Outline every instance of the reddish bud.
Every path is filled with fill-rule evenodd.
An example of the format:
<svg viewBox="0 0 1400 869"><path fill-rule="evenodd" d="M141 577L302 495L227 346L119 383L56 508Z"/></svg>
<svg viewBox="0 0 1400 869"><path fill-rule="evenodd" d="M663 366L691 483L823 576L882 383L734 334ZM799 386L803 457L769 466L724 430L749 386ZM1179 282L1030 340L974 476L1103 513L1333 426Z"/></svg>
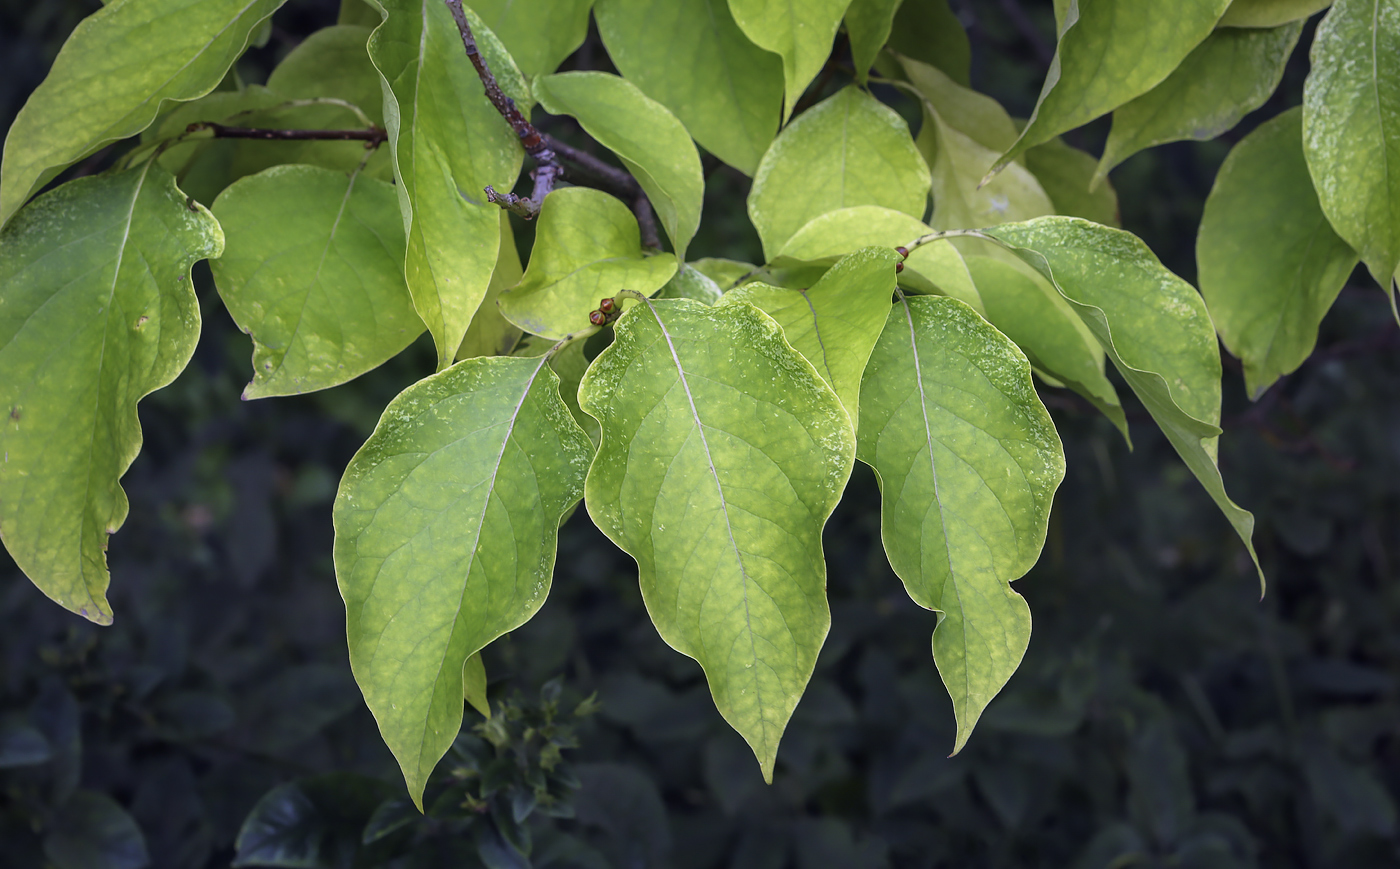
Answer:
<svg viewBox="0 0 1400 869"><path fill-rule="evenodd" d="M600 301L598 309L601 312L605 314L610 314L615 310L616 304L612 298L605 298Z"/></svg>
<svg viewBox="0 0 1400 869"><path fill-rule="evenodd" d="M900 255L902 259L908 257L909 253L908 249L903 246L895 246L895 251Z"/></svg>
<svg viewBox="0 0 1400 869"><path fill-rule="evenodd" d="M896 263L895 268L896 273L901 273L904 269L904 264L902 261Z"/></svg>
<svg viewBox="0 0 1400 869"><path fill-rule="evenodd" d="M595 326L604 326L607 322L607 315L600 311L593 311L590 315L589 319L591 324Z"/></svg>

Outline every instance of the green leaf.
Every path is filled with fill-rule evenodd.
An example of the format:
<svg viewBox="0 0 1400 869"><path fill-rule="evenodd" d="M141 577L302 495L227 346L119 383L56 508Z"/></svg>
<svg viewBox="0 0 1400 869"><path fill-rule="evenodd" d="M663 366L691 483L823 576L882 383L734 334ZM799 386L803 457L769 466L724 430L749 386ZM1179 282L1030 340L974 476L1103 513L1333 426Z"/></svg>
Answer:
<svg viewBox="0 0 1400 869"><path fill-rule="evenodd" d="M1218 23L1218 27L1269 28L1306 18L1332 4L1332 0L1233 0Z"/></svg>
<svg viewBox="0 0 1400 869"><path fill-rule="evenodd" d="M77 179L38 198L0 233L0 409L0 536L18 565L44 593L66 608L102 625L113 617L104 594L109 580L105 556L108 539L123 523L129 506L118 481L137 455L142 440L135 406L139 399L172 381L192 355L199 333L199 309L188 272L194 261L220 255L224 239L217 223L203 207L186 201L170 175L149 164L117 174Z"/></svg>
<svg viewBox="0 0 1400 869"><path fill-rule="evenodd" d="M949 298L907 297L892 307L862 385L858 456L878 473L882 495L881 537L892 566L916 603L941 614L933 634L933 656L953 701L957 724L954 753L962 749L982 711L1019 665L1030 638L1030 613L1024 599L1008 585L1033 566L1044 542L1053 495L1064 475L1064 458L1058 436L1032 385L1029 365L1015 346L965 305Z"/></svg>
<svg viewBox="0 0 1400 869"><path fill-rule="evenodd" d="M284 0L210 0L194 3L177 0L150 0L107 5L79 23L59 52L47 77L29 98L9 129L0 174L0 225L7 223L18 208L35 192L67 166L110 143L142 132L156 118L164 101L192 100L213 90L248 43L251 31L281 5Z"/></svg>
<svg viewBox="0 0 1400 869"><path fill-rule="evenodd" d="M211 264L216 284L230 315L254 340L253 379L242 395L246 399L305 393L342 384L374 368L406 348L423 330L402 277L404 242L394 189L386 182L309 166L278 166L235 183L221 194L213 207L228 239L223 257Z"/></svg>
<svg viewBox="0 0 1400 869"><path fill-rule="evenodd" d="M372 28L378 26L383 20L378 10L372 6L368 0L340 0L340 4L337 19L337 25L363 26Z"/></svg>
<svg viewBox="0 0 1400 869"><path fill-rule="evenodd" d="M850 421L836 396L806 360L789 346L776 322L749 305L706 306L686 300L639 303L617 322L615 341L594 361L579 389L582 408L601 422L604 439L586 480L586 505L597 526L638 562L643 599L665 642L702 665L719 712L747 740L771 782L778 741L809 678L829 626L821 532L850 474L854 450Z"/></svg>
<svg viewBox="0 0 1400 869"><path fill-rule="evenodd" d="M660 299L677 298L686 298L709 305L717 304L722 297L722 291L716 282L698 270L692 265L682 263L668 282L656 294L654 298Z"/></svg>
<svg viewBox="0 0 1400 869"><path fill-rule="evenodd" d="M267 89L290 99L334 98L348 102L364 111L375 124L383 126L383 93L378 74L367 53L367 44L371 27L343 26L324 27L312 33L295 47L273 70L267 80ZM362 143L347 143L362 148Z"/></svg>
<svg viewBox="0 0 1400 869"><path fill-rule="evenodd" d="M597 420L582 411L578 398L578 386L591 361L585 354L587 341L572 341L554 352L547 362L560 379L559 390L562 399L573 415L576 421L596 447L602 435ZM526 335L511 355L527 358L539 357L553 349L556 341L533 335ZM561 523L565 521L572 511L568 511Z"/></svg>
<svg viewBox="0 0 1400 869"><path fill-rule="evenodd" d="M1024 151L1023 158L1026 166L1036 178L1054 206L1054 213L1082 218L1108 226L1120 227L1118 200L1112 185L1105 180L1091 191L1090 184L1096 169L1097 161L1090 154L1066 144L1058 137Z"/></svg>
<svg viewBox="0 0 1400 869"><path fill-rule="evenodd" d="M407 240L404 272L416 309L433 336L440 370L450 364L487 292L498 255L500 240L499 206L485 202L484 186L509 191L520 171L524 153L514 132L490 103L471 64L466 61L461 38L447 7L437 0L381 0L389 17L371 36L367 51L384 81L385 118L395 162L399 199ZM528 115L529 89L495 35L469 10L465 11L481 51L503 89Z"/></svg>
<svg viewBox="0 0 1400 869"><path fill-rule="evenodd" d="M936 66L906 56L895 54L905 77L922 101L927 104L952 127L965 134L979 145L1000 152L1010 147L1015 141L1019 132L1016 123L997 100L958 82Z"/></svg>
<svg viewBox="0 0 1400 869"><path fill-rule="evenodd" d="M513 0L468 0L468 4L508 49L523 74L531 77L551 73L582 44L587 35L589 10L594 0L551 0L545 3L526 3Z"/></svg>
<svg viewBox="0 0 1400 869"><path fill-rule="evenodd" d="M588 188L572 187L553 191L543 203L530 260L520 284L500 296L501 314L525 331L557 340L589 326L589 316L602 298L615 296L624 288L649 295L664 285L676 271L676 258L670 254L646 255L642 250L637 222L629 209L613 196Z"/></svg>
<svg viewBox="0 0 1400 869"><path fill-rule="evenodd" d="M730 289L747 276L752 275L758 271L758 267L748 263L721 258L707 257L688 264L702 274L714 281L722 292Z"/></svg>
<svg viewBox="0 0 1400 869"><path fill-rule="evenodd" d="M1057 48L1034 112L1017 142L998 160L992 171L1000 171L1022 152L1107 113L1152 89L1170 74L1213 29L1230 0L1181 0L1171 3L1142 3L1135 0L1069 0Z"/></svg>
<svg viewBox="0 0 1400 869"><path fill-rule="evenodd" d="M462 671L462 681L464 697L467 703L484 717L490 719L492 714L487 692L487 677L480 651L477 651L467 658Z"/></svg>
<svg viewBox="0 0 1400 869"><path fill-rule="evenodd" d="M289 869L325 869L357 865L362 832L380 804L391 797L393 790L381 781L352 773L331 773L301 779L276 786L260 798L243 822L236 840L233 867L285 867Z"/></svg>
<svg viewBox="0 0 1400 869"><path fill-rule="evenodd" d="M242 156L248 143L235 139L213 139L205 135L172 142L156 158L158 164L176 176L182 190L200 203L212 203L220 192L237 178L235 164ZM195 100L176 105L142 133L142 144L162 140L175 140L186 133L189 124L204 121L239 126L251 119L264 117L263 111L284 104L284 99L261 85L251 85L239 90L215 91ZM297 144L257 142L261 145ZM355 165L364 157L362 149Z"/></svg>
<svg viewBox="0 0 1400 869"><path fill-rule="evenodd" d="M856 86L850 86L803 113L781 133L764 156L756 174L748 200L748 214L759 233L766 257L772 259L788 238L810 220L827 212L853 205L877 204L920 218L925 212L930 181L928 169L901 116Z"/></svg>
<svg viewBox="0 0 1400 869"><path fill-rule="evenodd" d="M1125 438L1129 437L1126 419L1115 389L1104 373L1104 353L1073 310L1054 290L1007 262L984 256L968 256L965 261L985 305L987 320L1020 347L1032 365L1082 395L1113 421Z"/></svg>
<svg viewBox="0 0 1400 869"><path fill-rule="evenodd" d="M44 838L44 853L55 869L144 869L150 865L150 859L142 832L130 815L111 797L94 791L80 790L73 794L59 810Z"/></svg>
<svg viewBox="0 0 1400 869"><path fill-rule="evenodd" d="M1244 115L1260 107L1276 89L1302 30L1302 21L1270 29L1220 28L1194 49L1168 77L1151 90L1118 108L1113 114L1112 127L1093 181L1096 185L1114 168L1134 153L1159 144L1186 139L1211 140L1233 127Z"/></svg>
<svg viewBox="0 0 1400 869"><path fill-rule="evenodd" d="M500 216L501 239L496 266L492 273L486 296L474 316L455 358L459 360L477 356L508 355L522 337L522 331L500 313L499 300L502 293L518 284L523 274L523 270L508 213L502 209Z"/></svg>
<svg viewBox="0 0 1400 869"><path fill-rule="evenodd" d="M1219 171L1204 210L1196 246L1201 290L1224 345L1242 360L1248 393L1256 399L1279 377L1295 370L1313 351L1320 323L1358 262L1357 254L1337 236L1321 210L1302 152L1302 112L1296 108L1264 123L1234 147Z"/></svg>
<svg viewBox="0 0 1400 869"><path fill-rule="evenodd" d="M963 86L970 86L971 47L967 34L958 18L949 7L947 0L905 0L897 11L889 38L889 47L904 55L937 68Z"/></svg>
<svg viewBox="0 0 1400 869"><path fill-rule="evenodd" d="M866 247L844 257L808 290L784 289L754 282L725 294L722 305L750 303L777 321L790 345L806 358L838 396L854 424L858 415L861 375L883 327L888 311L889 300L895 290L895 265L900 256L889 247Z"/></svg>
<svg viewBox="0 0 1400 869"><path fill-rule="evenodd" d="M852 0L843 17L849 38L857 81L863 85L867 83L868 73L878 54L890 37L895 16L904 0Z"/></svg>
<svg viewBox="0 0 1400 869"><path fill-rule="evenodd" d="M1020 224L1008 224L986 232L1051 281L1089 327L1107 355L1239 535L1258 568L1252 541L1253 515L1234 504L1226 495L1216 458L1219 433L1221 367L1213 325L1202 300L1191 286L1163 267L1142 241L1129 233L1074 218L1047 217Z"/></svg>
<svg viewBox="0 0 1400 869"><path fill-rule="evenodd" d="M938 229L972 228L1031 218L1053 213L1055 207L1033 174L1019 163L1009 163L1002 172L982 183L984 177L997 159L998 152L985 147L966 134L952 127L929 103L924 102L925 122L916 141L920 151L931 167L934 208L930 224Z"/></svg>
<svg viewBox="0 0 1400 869"><path fill-rule="evenodd" d="M624 78L598 72L575 72L542 77L535 82L535 92L545 110L553 114L569 114L576 118L587 133L618 156L649 197L679 259L684 260L685 251L699 224L704 194L704 180L698 152L681 122L659 103L651 99Z"/></svg>
<svg viewBox="0 0 1400 869"><path fill-rule="evenodd" d="M559 398L557 379L544 358L484 357L465 360L408 388L390 403L374 432L349 463L334 506L336 573L346 605L350 658L354 674L419 807L427 777L457 735L463 715L462 669L468 657L532 616L546 597L554 564L559 516L579 499L592 447Z"/></svg>
<svg viewBox="0 0 1400 869"><path fill-rule="evenodd" d="M735 21L751 42L782 57L785 88L783 120L787 121L802 94L825 64L832 50L834 38L850 0L804 0L800 3L774 3L767 0L729 0L729 7Z"/></svg>
<svg viewBox="0 0 1400 869"><path fill-rule="evenodd" d="M783 68L780 59L750 42L734 22L726 0L669 0L661 4L648 0L597 0L594 11L597 27L610 56L620 72L639 89L674 112L700 145L728 164L751 176L778 129L783 97Z"/></svg>
<svg viewBox="0 0 1400 869"><path fill-rule="evenodd" d="M1320 22L1311 50L1312 67L1305 81L1303 103L1303 148L1322 208L1338 235L1360 254L1375 279L1389 292L1400 261L1400 0L1339 0Z"/></svg>

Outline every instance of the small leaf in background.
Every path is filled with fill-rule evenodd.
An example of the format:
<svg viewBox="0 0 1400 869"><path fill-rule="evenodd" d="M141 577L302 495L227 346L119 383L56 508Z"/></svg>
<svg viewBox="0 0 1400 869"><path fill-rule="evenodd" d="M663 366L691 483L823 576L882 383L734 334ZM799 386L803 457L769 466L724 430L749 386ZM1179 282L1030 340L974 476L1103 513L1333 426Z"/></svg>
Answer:
<svg viewBox="0 0 1400 869"><path fill-rule="evenodd" d="M191 357L200 331L199 307L189 277L193 262L221 254L224 236L207 210L186 200L169 174L149 164L122 173L78 179L47 193L0 232L0 285L6 288L0 314L0 430L0 532L17 564L43 592L66 608L100 624L111 624L112 612L104 594L109 581L106 559L107 541L127 517L128 501L118 482L138 453L142 438L135 403L173 380Z"/></svg>
<svg viewBox="0 0 1400 869"><path fill-rule="evenodd" d="M801 353L838 395L854 426L858 410L861 376L885 322L890 298L895 290L895 264L900 258L891 247L867 247L844 257L808 290L783 289L756 282L744 285L725 295L722 304L751 303L778 322L788 342Z"/></svg>
<svg viewBox="0 0 1400 869"><path fill-rule="evenodd" d="M1106 179L1091 191L1090 186L1098 161L1086 152L1068 145L1058 137L1026 150L1023 155L1024 162L1051 200L1056 214L1079 217L1108 226L1120 227L1118 197L1111 184Z"/></svg>
<svg viewBox="0 0 1400 869"><path fill-rule="evenodd" d="M1310 51L1312 67L1305 81L1303 101L1303 143L1305 155L1323 210L1339 236L1355 249L1378 283L1390 294L1394 276L1400 267L1400 0L1338 0L1320 23Z"/></svg>
<svg viewBox="0 0 1400 869"><path fill-rule="evenodd" d="M0 769L5 769L37 765L47 762L52 756L52 750L47 739L35 728L15 722L0 724Z"/></svg>
<svg viewBox="0 0 1400 869"><path fill-rule="evenodd" d="M579 765L576 770L580 785L576 798L578 823L600 830L604 835L603 849L610 858L609 866L665 866L671 863L672 838L666 806L655 782L641 771L621 764L592 763Z"/></svg>
<svg viewBox="0 0 1400 869"><path fill-rule="evenodd" d="M1152 89L1170 74L1213 29L1230 0L1181 0L1177 2L1141 4L1138 0L1069 0L1057 49L1035 109L1017 142L1000 157L992 171L1000 171L1022 152L1107 113ZM1131 28L1122 24L1131 19Z"/></svg>
<svg viewBox="0 0 1400 869"><path fill-rule="evenodd" d="M964 87L970 86L971 47L966 31L946 0L904 0L897 10L888 41L889 47L906 56L937 68Z"/></svg>
<svg viewBox="0 0 1400 869"><path fill-rule="evenodd" d="M687 264L716 283L722 293L732 288L739 282L751 276L756 276L760 269L752 264L723 258L706 257Z"/></svg>
<svg viewBox="0 0 1400 869"><path fill-rule="evenodd" d="M790 347L776 322L749 305L705 306L685 299L636 305L616 323L615 341L591 365L579 389L582 407L602 424L603 441L586 481L586 507L600 529L637 560L643 599L665 642L702 665L719 712L749 743L770 781L780 737L811 675L830 622L820 533L850 475L854 449L849 419L835 394L804 358Z"/></svg>
<svg viewBox="0 0 1400 869"><path fill-rule="evenodd" d="M852 0L844 15L844 23L848 33L857 81L863 85L867 83L868 73L877 56L890 37L895 16L904 0Z"/></svg>
<svg viewBox="0 0 1400 869"><path fill-rule="evenodd" d="M43 841L44 854L56 869L144 869L151 864L143 833L130 815L111 797L93 791L78 790L61 807Z"/></svg>
<svg viewBox="0 0 1400 869"><path fill-rule="evenodd" d="M1031 382L1029 363L1013 344L962 303L938 296L906 297L892 307L862 383L858 456L879 476L882 498L881 536L891 564L916 604L941 613L933 634L933 655L953 701L957 724L954 752L961 750L983 710L1017 668L1030 639L1030 613L1024 599L1009 587L1036 562L1045 538L1051 501L1064 473L1064 458L1058 435Z"/></svg>
<svg viewBox="0 0 1400 869"><path fill-rule="evenodd" d="M555 190L546 198L540 215L530 261L518 286L500 295L501 314L526 332L558 340L589 325L589 315L603 297L612 297L625 287L648 296L664 285L676 271L676 258L670 254L645 255L641 247L639 229L633 213L619 200L600 191L578 186Z"/></svg>
<svg viewBox="0 0 1400 869"><path fill-rule="evenodd" d="M1306 18L1332 5L1333 0L1233 0L1218 23L1217 27L1270 28Z"/></svg>
<svg viewBox="0 0 1400 869"><path fill-rule="evenodd" d="M1357 255L1334 231L1322 211L1302 151L1302 110L1292 109L1262 124L1234 147L1220 169L1206 204L1196 244L1200 288L1224 345L1243 362L1247 392L1256 399L1281 376L1296 370L1313 351L1320 323L1358 262Z"/></svg>
<svg viewBox="0 0 1400 869"><path fill-rule="evenodd" d="M829 211L853 205L881 205L920 218L925 212L930 181L928 169L901 116L853 84L806 111L781 133L764 156L756 174L748 200L748 215L759 232L766 258L772 259L788 238L810 220Z"/></svg>
<svg viewBox="0 0 1400 869"><path fill-rule="evenodd" d="M526 622L545 600L553 571L559 517L579 498L592 447L558 396L558 380L543 358L483 357L465 360L406 389L388 405L377 429L348 465L334 505L336 574L345 599L351 666L384 738L402 767L411 797L420 802L428 775L459 733L463 710L462 668L468 657L502 634Z"/></svg>
<svg viewBox="0 0 1400 869"><path fill-rule="evenodd" d="M897 54L897 59L905 77L923 102L927 103L951 125L984 147L1000 151L1010 147L1015 141L1018 134L1018 126L1001 104L991 97L960 83L936 66Z"/></svg>
<svg viewBox="0 0 1400 869"><path fill-rule="evenodd" d="M480 651L477 651L467 658L462 671L462 683L464 698L469 705L487 719L491 718L491 709L489 700L487 696L487 676Z"/></svg>
<svg viewBox="0 0 1400 869"><path fill-rule="evenodd" d="M1180 66L1156 87L1115 110L1107 143L1094 176L1094 185L1101 182L1110 170L1138 151L1168 142L1188 139L1211 140L1233 127L1245 115L1263 105L1278 86L1302 30L1302 21L1269 29L1224 28L1214 31L1183 60Z"/></svg>
<svg viewBox="0 0 1400 869"><path fill-rule="evenodd" d="M784 92L781 59L751 43L735 23L726 0L669 0L661 4L648 0L596 0L594 14L600 35L616 68L633 84L677 115L700 145L724 162L751 176L778 130Z"/></svg>
<svg viewBox="0 0 1400 869"><path fill-rule="evenodd" d="M362 833L378 806L392 795L392 789L381 781L353 773L328 773L279 785L260 798L244 821L236 839L233 867L286 867L290 869L316 869L357 865Z"/></svg>
<svg viewBox="0 0 1400 869"><path fill-rule="evenodd" d="M717 283L690 264L682 263L672 277L655 295L656 299L684 298L710 305L718 303L722 297L722 291Z"/></svg>
<svg viewBox="0 0 1400 869"><path fill-rule="evenodd" d="M139 133L154 121L164 101L188 101L212 91L245 48L254 29L282 4L283 0L210 0L193 4L181 0L154 0L150 2L109 4L80 22L64 45L43 83L32 93L9 129L0 174L5 182L0 192L0 227L34 193L67 166L107 144Z"/></svg>
<svg viewBox="0 0 1400 869"><path fill-rule="evenodd" d="M573 115L589 135L616 154L647 194L671 241L677 258L683 261L686 248L699 225L704 193L704 181L698 152L681 122L662 105L646 96L634 85L620 77L598 72L575 72L542 77L535 82L535 92L543 108L550 113Z"/></svg>
<svg viewBox="0 0 1400 869"><path fill-rule="evenodd" d="M771 3L766 0L729 0L729 8L735 21L751 42L782 57L785 86L783 117L784 123L790 117L800 97L825 64L832 51L834 38L850 0L805 0L801 3Z"/></svg>
<svg viewBox="0 0 1400 869"><path fill-rule="evenodd" d="M500 40L524 75L532 77L551 73L582 44L587 35L589 14L592 0L553 0L547 3L519 3L512 0L468 0L467 4Z"/></svg>
<svg viewBox="0 0 1400 869"><path fill-rule="evenodd" d="M1046 277L1073 307L1177 451L1237 532L1265 582L1252 541L1254 517L1228 499L1217 464L1217 440L1219 433L1221 364L1213 324L1202 300L1193 287L1163 267L1147 246L1133 234L1074 218L1046 217L1020 224L1006 224L985 233L1006 244L1011 251Z"/></svg>
<svg viewBox="0 0 1400 869"><path fill-rule="evenodd" d="M218 291L233 318L254 340L253 379L242 395L246 399L304 393L339 385L375 368L407 347L423 330L402 275L403 229L393 185L375 179L311 166L282 165L236 182L222 193L213 207L227 238L224 256L211 264Z"/></svg>
<svg viewBox="0 0 1400 869"><path fill-rule="evenodd" d="M500 311L499 300L502 293L518 284L523 274L523 270L508 211L501 210L500 217L501 240L498 255L485 298L475 314L455 356L459 360L476 356L507 355L523 336L521 330L504 318Z"/></svg>

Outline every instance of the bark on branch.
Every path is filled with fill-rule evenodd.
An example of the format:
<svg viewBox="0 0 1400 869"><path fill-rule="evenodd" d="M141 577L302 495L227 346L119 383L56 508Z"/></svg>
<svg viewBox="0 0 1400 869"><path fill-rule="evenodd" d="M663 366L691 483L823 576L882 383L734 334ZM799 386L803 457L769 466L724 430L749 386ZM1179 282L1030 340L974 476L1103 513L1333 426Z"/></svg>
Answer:
<svg viewBox="0 0 1400 869"><path fill-rule="evenodd" d="M300 129L272 129L229 126L212 122L196 122L188 125L185 131L192 133L207 130L212 132L214 138L236 138L278 141L341 140L364 140L367 148L376 148L387 139L387 130L376 126L365 129L343 130Z"/></svg>

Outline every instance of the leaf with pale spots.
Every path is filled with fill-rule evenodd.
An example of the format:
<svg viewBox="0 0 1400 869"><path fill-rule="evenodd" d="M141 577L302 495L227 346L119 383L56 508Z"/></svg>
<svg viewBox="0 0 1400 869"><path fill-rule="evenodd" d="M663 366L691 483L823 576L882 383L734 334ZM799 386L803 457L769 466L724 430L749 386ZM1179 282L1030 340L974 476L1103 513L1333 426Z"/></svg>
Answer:
<svg viewBox="0 0 1400 869"><path fill-rule="evenodd" d="M459 732L463 713L464 663L490 641L526 622L543 603L551 581L560 516L579 499L593 447L559 397L557 378L543 358L483 357L468 359L409 387L389 404L374 432L347 466L334 506L336 574L347 609L347 632L352 670L383 737L400 764L411 796L419 805L427 778Z"/></svg>

